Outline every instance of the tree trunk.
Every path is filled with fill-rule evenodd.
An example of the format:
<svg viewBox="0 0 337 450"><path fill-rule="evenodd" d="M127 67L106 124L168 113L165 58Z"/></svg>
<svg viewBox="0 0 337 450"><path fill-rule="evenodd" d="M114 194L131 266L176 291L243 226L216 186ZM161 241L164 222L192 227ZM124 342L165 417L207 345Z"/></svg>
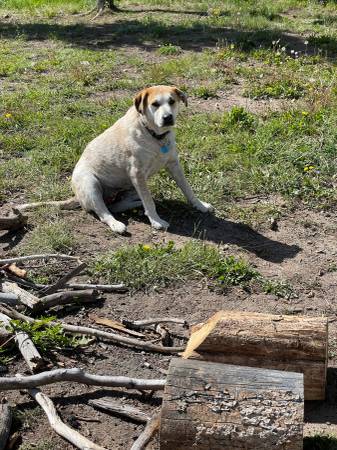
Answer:
<svg viewBox="0 0 337 450"><path fill-rule="evenodd" d="M304 412L303 393L303 374L229 365L193 360L172 359L163 398L160 435L160 450L188 450L192 449L205 450L271 450L302 450L303 440L303 416Z"/></svg>
<svg viewBox="0 0 337 450"><path fill-rule="evenodd" d="M306 400L321 400L325 398L328 340L328 323L325 317L307 317L272 315L247 312L227 311L220 311L203 324L195 325L191 330L191 336L183 356L185 358L192 358L237 365L304 373L304 394Z"/></svg>

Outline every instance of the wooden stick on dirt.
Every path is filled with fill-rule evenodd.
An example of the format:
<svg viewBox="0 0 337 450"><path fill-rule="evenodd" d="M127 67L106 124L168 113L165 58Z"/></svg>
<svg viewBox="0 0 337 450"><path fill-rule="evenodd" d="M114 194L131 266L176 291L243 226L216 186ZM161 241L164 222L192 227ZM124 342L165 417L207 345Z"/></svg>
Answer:
<svg viewBox="0 0 337 450"><path fill-rule="evenodd" d="M160 414L158 413L154 414L152 418L148 421L146 426L144 430L137 439L134 443L131 448L131 450L144 450L151 439L155 433L159 430L160 424Z"/></svg>
<svg viewBox="0 0 337 450"><path fill-rule="evenodd" d="M34 310L34 312L39 311L46 310L53 307L73 303L79 302L84 303L92 303L97 297L97 292L93 290L86 290L84 291L68 291L51 294L41 298L39 304Z"/></svg>
<svg viewBox="0 0 337 450"><path fill-rule="evenodd" d="M65 439L72 443L76 447L83 450L106 450L100 446L95 444L66 424L61 420L57 412L53 403L49 397L43 393L38 389L30 389L29 393L37 402L42 408L46 414L49 422L54 431Z"/></svg>
<svg viewBox="0 0 337 450"><path fill-rule="evenodd" d="M74 260L78 261L79 259L80 258L74 256L61 254L39 254L35 255L31 255L25 256L0 259L0 265L10 264L12 263L19 262L23 262L33 260L40 260L59 259Z"/></svg>
<svg viewBox="0 0 337 450"><path fill-rule="evenodd" d="M49 371L41 372L37 374L28 376L8 377L0 377L0 390L9 390L28 389L60 382L75 382L94 386L117 387L121 387L126 389L145 390L163 390L165 385L166 381L161 379L141 379L122 376L112 376L96 375L85 372L82 369L76 368L70 369L57 369Z"/></svg>
<svg viewBox="0 0 337 450"><path fill-rule="evenodd" d="M119 291L126 291L127 287L123 284L104 285L100 284L80 283L71 283L65 285L65 288L70 289L74 289L74 290L78 289L80 290L89 289L93 289L106 292Z"/></svg>
<svg viewBox="0 0 337 450"><path fill-rule="evenodd" d="M6 403L2 403L4 404L0 404L0 450L4 450L6 447L7 442L10 432L12 421L12 413L10 408L8 404Z"/></svg>
<svg viewBox="0 0 337 450"><path fill-rule="evenodd" d="M33 210L44 206L48 206L57 207L62 210L74 210L80 208L80 204L75 198L71 198L66 200L60 201L45 201L41 202L29 203L18 205L16 205L16 210L21 211Z"/></svg>
<svg viewBox="0 0 337 450"><path fill-rule="evenodd" d="M73 269L71 271L61 278L54 284L48 287L44 290L43 291L44 295L48 295L53 293L63 288L70 279L79 274L87 267L87 263L82 263Z"/></svg>
<svg viewBox="0 0 337 450"><path fill-rule="evenodd" d="M15 341L17 345L19 350L24 358L31 371L35 372L44 368L45 367L45 363L40 354L31 340L27 333L20 331L15 332ZM4 314L0 313L0 322L6 327L10 326L10 317Z"/></svg>
<svg viewBox="0 0 337 450"><path fill-rule="evenodd" d="M28 307L31 309L33 309L38 306L39 302L40 304L40 299L29 292L25 290L20 287L15 283L7 282L7 281L2 283L2 291L7 294L13 294L17 296L19 300L19 302Z"/></svg>
<svg viewBox="0 0 337 450"><path fill-rule="evenodd" d="M133 421L142 423L146 423L152 418L148 414L136 408L126 405L120 403L109 399L100 399L96 400L89 400L88 404L96 408L104 410L116 415L129 418Z"/></svg>
<svg viewBox="0 0 337 450"><path fill-rule="evenodd" d="M67 324L59 321L47 322L45 326L53 326L61 324L62 327L65 332L94 336L105 341L113 342L117 344L123 344L132 347L140 348L144 350L149 351L167 354L175 354L183 351L185 347L166 347L143 341L137 339L119 335L115 333L107 332L98 329ZM0 310L6 313L9 317L28 321L26 322L32 323L36 320L24 315L10 308L11 307L0 306Z"/></svg>
<svg viewBox="0 0 337 450"><path fill-rule="evenodd" d="M172 323L181 324L186 327L188 327L188 324L184 319L164 317L162 318L158 318L139 320L133 321L125 320L127 319L122 320L122 323L130 328L138 329L141 328L145 328L154 325L165 323Z"/></svg>

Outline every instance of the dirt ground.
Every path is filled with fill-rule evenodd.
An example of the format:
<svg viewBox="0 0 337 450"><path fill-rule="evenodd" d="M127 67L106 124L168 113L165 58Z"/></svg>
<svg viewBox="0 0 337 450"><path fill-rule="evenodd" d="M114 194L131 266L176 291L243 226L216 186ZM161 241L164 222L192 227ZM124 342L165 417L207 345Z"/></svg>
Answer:
<svg viewBox="0 0 337 450"><path fill-rule="evenodd" d="M329 317L329 362L327 398L325 402L307 402L305 413L305 435L324 432L330 434L337 433L336 385L335 368L337 331L336 327L337 309L335 305L336 285L335 265L337 248L336 238L337 220L332 213L315 212L303 209L296 209L279 220L277 232L264 227L260 232L242 224L210 216L206 217L193 213L189 214L187 208L185 216L173 219L169 232L154 232L141 214L138 218L128 217L130 235L125 237L113 237L104 226L94 218L80 211L65 213L76 228L80 244L76 254L93 255L98 251L113 249L125 243L150 243L174 240L178 245L192 237L196 218L199 223L198 231L211 243L220 245L229 254L242 255L254 265L266 277L277 277L288 280L294 286L298 297L288 300L260 293L248 293L240 288L234 288L222 295L210 291L206 282L155 290L149 293L123 294L105 294L98 305L62 311L58 315L75 324L94 324L88 316L92 313L115 319L125 318L134 319L162 316L182 317L190 323L204 320L220 309L236 309L261 312L316 315L325 315ZM43 389L54 401L64 420L97 443L109 449L129 448L142 429L141 425L134 424L93 409L87 402L92 399L110 396L150 411L160 404L160 393L148 397L138 392L126 394L118 389L102 389L69 383L62 383ZM171 357L101 343L97 343L81 351L57 353L50 361L51 367L81 367L92 373L121 375L151 378L163 378ZM64 449L73 448L49 430L45 417L35 412L20 432L23 443L36 443L47 439L51 448ZM36 406L26 393L8 392L6 396L10 402L27 411ZM2 233L0 240L3 254L16 243L14 235ZM27 369L18 357L8 366L8 373L25 373ZM175 345L183 344L188 332L176 326L170 328L175 334ZM151 448L158 448L155 441Z"/></svg>

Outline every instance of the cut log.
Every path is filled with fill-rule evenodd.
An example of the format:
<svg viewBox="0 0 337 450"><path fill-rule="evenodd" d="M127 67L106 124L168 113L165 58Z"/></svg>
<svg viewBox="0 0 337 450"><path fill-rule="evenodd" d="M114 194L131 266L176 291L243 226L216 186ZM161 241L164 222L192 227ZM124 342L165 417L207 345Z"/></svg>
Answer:
<svg viewBox="0 0 337 450"><path fill-rule="evenodd" d="M17 214L16 214L4 217L2 215L0 218L0 230L16 230L22 228L26 225L27 221L27 217L22 215L21 213Z"/></svg>
<svg viewBox="0 0 337 450"><path fill-rule="evenodd" d="M191 358L237 365L299 372L304 374L304 394L306 400L323 400L325 395L328 343L328 322L326 317L309 317L273 315L247 312L227 311L220 311L203 324L192 326L190 339L182 358Z"/></svg>
<svg viewBox="0 0 337 450"><path fill-rule="evenodd" d="M19 299L20 302L31 309L33 309L39 304L40 300L40 299L29 292L21 288L15 283L11 283L6 281L2 283L2 290L4 293L16 295Z"/></svg>
<svg viewBox="0 0 337 450"><path fill-rule="evenodd" d="M160 450L189 450L195 448L199 450L271 450L302 450L303 442L303 417L304 413L303 390L303 374L213 363L204 361L172 359L163 398L160 434Z"/></svg>
<svg viewBox="0 0 337 450"><path fill-rule="evenodd" d="M12 421L12 415L11 410L8 404L4 403L5 404L0 404L0 450L4 450L6 447L7 442L10 432Z"/></svg>
<svg viewBox="0 0 337 450"><path fill-rule="evenodd" d="M32 372L37 372L45 367L45 363L40 354L31 340L27 333L21 331L15 332L15 341L18 347L18 348ZM10 324L10 318L4 314L0 313L0 322L7 328Z"/></svg>

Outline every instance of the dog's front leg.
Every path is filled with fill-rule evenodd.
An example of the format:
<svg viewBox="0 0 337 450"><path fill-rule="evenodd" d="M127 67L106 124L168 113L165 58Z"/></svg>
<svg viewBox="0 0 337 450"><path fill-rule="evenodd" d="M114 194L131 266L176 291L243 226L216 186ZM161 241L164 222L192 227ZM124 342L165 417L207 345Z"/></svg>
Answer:
<svg viewBox="0 0 337 450"><path fill-rule="evenodd" d="M148 217L152 226L157 229L168 229L169 224L158 216L154 202L150 192L147 186L145 177L142 172L138 169L133 168L130 173L130 178L133 185L136 190L145 210L145 213Z"/></svg>
<svg viewBox="0 0 337 450"><path fill-rule="evenodd" d="M214 208L209 204L198 199L195 195L192 189L185 176L178 159L174 159L176 160L170 161L167 165L167 169L178 186L182 191L187 200L191 203L193 207L204 213L213 211Z"/></svg>

